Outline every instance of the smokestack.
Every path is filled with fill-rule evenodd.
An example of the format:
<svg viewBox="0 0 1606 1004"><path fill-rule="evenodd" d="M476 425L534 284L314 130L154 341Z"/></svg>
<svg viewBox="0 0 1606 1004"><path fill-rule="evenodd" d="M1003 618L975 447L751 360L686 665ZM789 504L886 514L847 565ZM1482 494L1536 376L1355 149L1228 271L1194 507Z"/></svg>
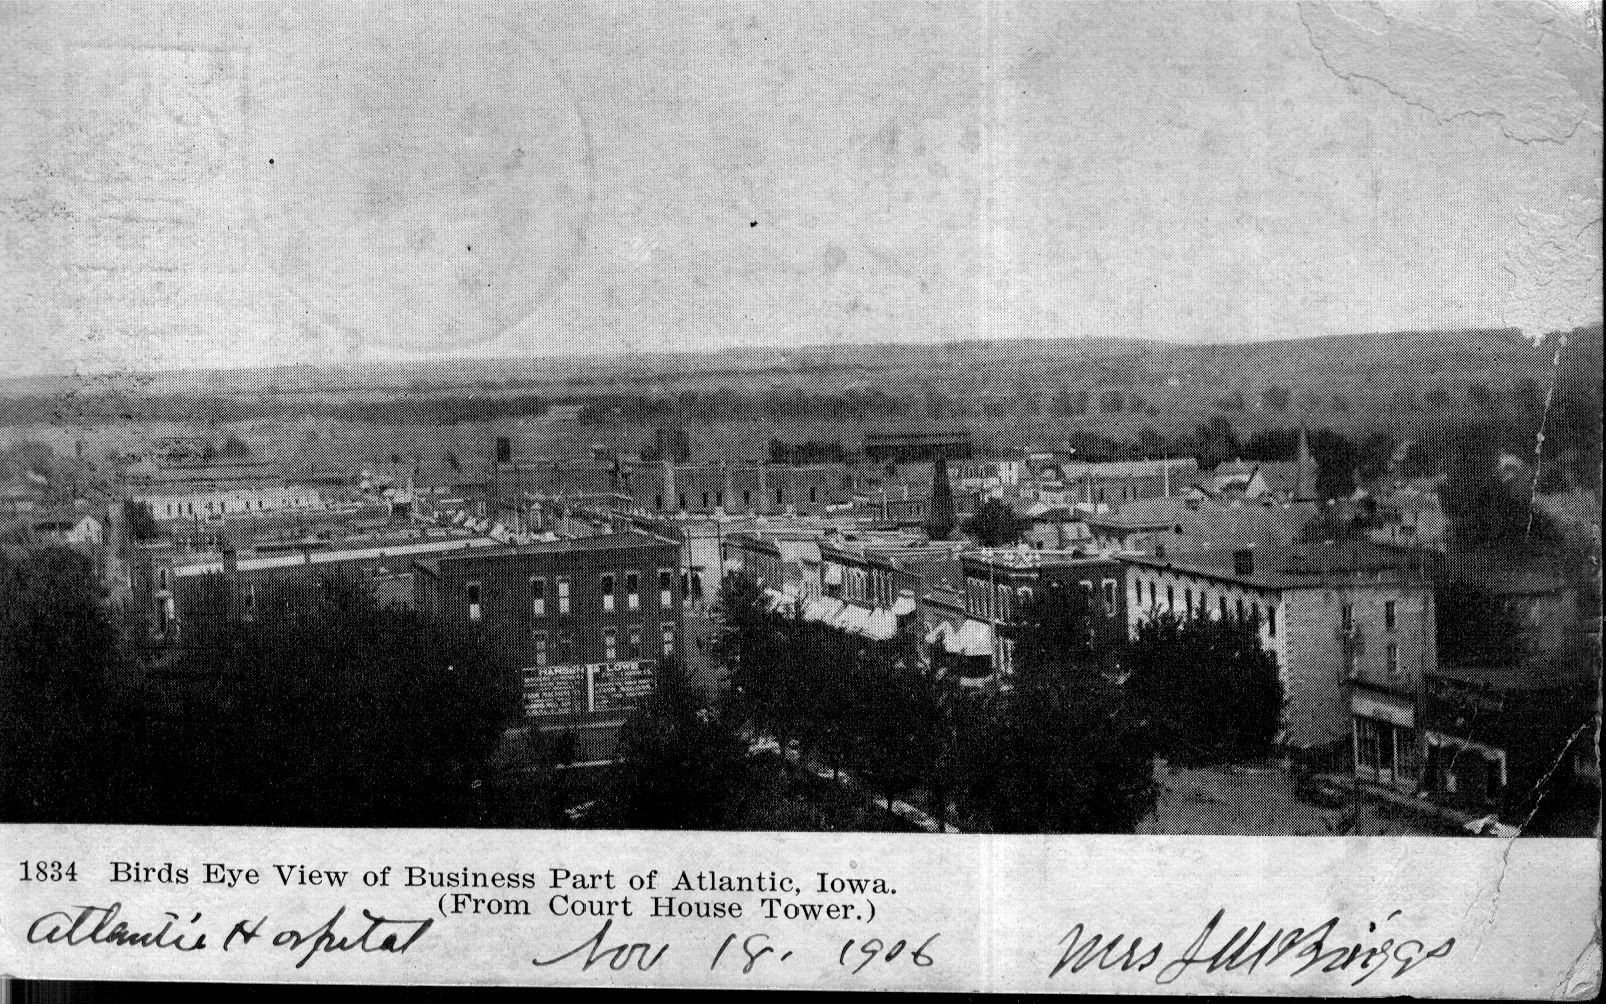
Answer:
<svg viewBox="0 0 1606 1004"><path fill-rule="evenodd" d="M1310 474L1311 460L1306 426L1302 423L1299 433L1297 457L1297 470L1295 492L1295 501L1306 501L1316 497Z"/></svg>
<svg viewBox="0 0 1606 1004"><path fill-rule="evenodd" d="M664 510L671 512L679 510L675 467L673 461L667 458L661 458L661 464L665 503Z"/></svg>

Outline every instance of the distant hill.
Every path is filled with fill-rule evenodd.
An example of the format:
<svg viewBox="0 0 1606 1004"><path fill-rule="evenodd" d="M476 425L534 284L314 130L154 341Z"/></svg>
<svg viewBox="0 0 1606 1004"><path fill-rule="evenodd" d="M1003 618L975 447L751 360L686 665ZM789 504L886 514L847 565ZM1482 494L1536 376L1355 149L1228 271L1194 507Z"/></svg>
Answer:
<svg viewBox="0 0 1606 1004"><path fill-rule="evenodd" d="M733 347L710 352L545 358L472 359L330 367L296 366L87 376L48 376L0 379L0 395L109 394L335 394L397 388L438 389L516 385L527 387L623 387L655 382L691 386L804 377L818 380L835 375L876 375L900 385L965 374L968 383L985 374L1027 375L1065 383L1134 387L1203 382L1228 390L1267 382L1327 384L1325 373L1341 378L1340 383L1388 382L1407 372L1416 384L1438 378L1458 380L1494 379L1543 366L1547 357L1515 329L1466 329L1324 336L1257 343L1188 344L1151 340L1093 338L799 346L790 349Z"/></svg>

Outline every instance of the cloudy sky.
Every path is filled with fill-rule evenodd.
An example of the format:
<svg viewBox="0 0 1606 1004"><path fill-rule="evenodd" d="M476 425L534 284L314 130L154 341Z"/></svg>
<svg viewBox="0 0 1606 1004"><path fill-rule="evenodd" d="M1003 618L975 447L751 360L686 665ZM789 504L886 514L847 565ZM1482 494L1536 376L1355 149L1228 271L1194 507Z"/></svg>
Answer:
<svg viewBox="0 0 1606 1004"><path fill-rule="evenodd" d="M1514 4L585 5L553 3L414 10L401 7L145 6L131 16L82 5L0 6L0 370L23 373L709 349L722 345L1117 336L1223 341L1466 325L1552 330L1601 317L1601 60L1599 23L1579 4Z"/></svg>

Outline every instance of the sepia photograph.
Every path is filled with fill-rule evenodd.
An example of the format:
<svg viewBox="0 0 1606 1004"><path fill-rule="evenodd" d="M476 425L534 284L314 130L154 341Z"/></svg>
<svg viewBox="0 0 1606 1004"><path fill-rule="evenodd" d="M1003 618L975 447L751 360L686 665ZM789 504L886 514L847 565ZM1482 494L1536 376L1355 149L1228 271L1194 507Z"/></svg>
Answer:
<svg viewBox="0 0 1606 1004"><path fill-rule="evenodd" d="M0 823L135 826L886 835L938 843L976 836L1427 838L1471 844L1601 836L1602 62L1598 3L710 3L4 5L0 27ZM174 864L129 856L109 881L168 883Z"/></svg>

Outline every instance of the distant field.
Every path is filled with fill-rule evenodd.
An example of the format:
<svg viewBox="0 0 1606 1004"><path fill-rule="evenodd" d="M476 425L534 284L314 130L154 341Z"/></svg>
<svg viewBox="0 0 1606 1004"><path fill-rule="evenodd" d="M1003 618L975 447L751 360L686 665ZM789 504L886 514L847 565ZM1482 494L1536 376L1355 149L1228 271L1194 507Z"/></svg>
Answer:
<svg viewBox="0 0 1606 1004"><path fill-rule="evenodd" d="M84 383L57 377L0 381L0 439L46 441L63 454L83 440L87 457L131 450L150 436L233 431L264 455L288 459L335 453L344 462L387 463L392 453L436 461L450 452L465 462L488 455L494 435L511 434L521 455L572 455L595 443L630 450L650 442L655 424L684 425L696 456L761 457L768 438L837 440L856 448L867 427L963 426L974 430L983 447L1060 446L1074 429L1130 441L1146 428L1171 438L1219 416L1247 435L1264 428L1306 424L1352 433L1381 430L1404 436L1468 411L1480 386L1498 395L1541 394L1551 379L1552 346L1536 346L1512 330L1380 334L1213 346L1093 339L725 351L699 356L472 361L349 369L294 368L116 377ZM383 402L433 402L449 414L491 414L491 420L437 424L419 419L418 409L385 420ZM531 413L554 401L593 402L592 424L550 423ZM668 419L612 413L614 402L667 408ZM377 419L350 421L339 409L364 402L381 402ZM1599 360L1600 327L1572 333Z"/></svg>

